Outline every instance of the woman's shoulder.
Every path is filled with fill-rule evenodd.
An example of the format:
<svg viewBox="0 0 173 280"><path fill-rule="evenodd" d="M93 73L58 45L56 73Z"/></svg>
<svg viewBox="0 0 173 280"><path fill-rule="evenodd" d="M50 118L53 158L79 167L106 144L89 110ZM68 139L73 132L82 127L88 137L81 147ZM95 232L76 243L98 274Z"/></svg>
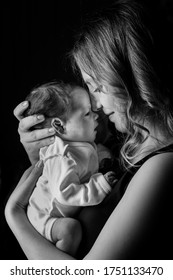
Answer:
<svg viewBox="0 0 173 280"><path fill-rule="evenodd" d="M128 190L132 190L136 191L136 187L139 191L146 193L154 194L162 192L168 191L169 187L173 184L173 152L167 152L165 153L159 153L154 155L144 162L142 166L140 167L131 180L127 189L128 192Z"/></svg>
<svg viewBox="0 0 173 280"><path fill-rule="evenodd" d="M169 153L157 154L150 158L140 167L131 180L124 194L118 204L113 211L101 233L89 255L89 257L98 256L102 248L104 259L143 258L152 258L154 259L159 256L159 258L164 258L164 255L168 256L163 245L169 240L170 242L170 234L165 231L165 228L169 228L172 217L172 196L173 174L172 170L173 162L173 153ZM104 243L104 250L101 245ZM109 240L105 238L109 235ZM162 240L162 244L160 244L160 240ZM116 246L112 246L112 244L116 244ZM153 247L153 252L150 248ZM126 242L126 248L124 245ZM169 229L171 233L173 232Z"/></svg>
<svg viewBox="0 0 173 280"><path fill-rule="evenodd" d="M154 152L147 157L145 158L148 160L145 160L143 165L144 167L150 165L154 165L154 166L158 164L162 164L162 160L163 160L165 164L166 163L173 158L173 149L172 144L171 146L163 148Z"/></svg>
<svg viewBox="0 0 173 280"><path fill-rule="evenodd" d="M169 151L167 152L161 153L157 153L151 157L146 160L142 165L137 172L138 174L142 174L146 172L149 174L157 175L152 173L156 171L158 176L163 174L163 175L170 172L172 170L173 162L173 151ZM172 173L173 175L173 172Z"/></svg>

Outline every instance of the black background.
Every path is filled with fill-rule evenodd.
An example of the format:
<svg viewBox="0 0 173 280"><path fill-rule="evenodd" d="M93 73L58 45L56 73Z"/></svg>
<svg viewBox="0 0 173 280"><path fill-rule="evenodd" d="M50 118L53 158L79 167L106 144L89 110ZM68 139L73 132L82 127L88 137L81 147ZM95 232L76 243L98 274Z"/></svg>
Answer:
<svg viewBox="0 0 173 280"><path fill-rule="evenodd" d="M73 44L73 34L82 21L83 16L93 10L103 2L109 1L81 0L34 1L25 0L21 1L6 1L3 10L3 23L2 44L3 48L2 55L3 66L1 71L2 79L1 108L1 158L2 182L1 186L0 205L1 214L0 221L0 235L1 239L0 244L1 259L26 259L21 249L6 223L4 217L4 207L7 199L11 191L15 186L24 170L29 166L29 161L25 152L22 146L17 132L18 122L13 115L13 111L16 105L20 103L35 85L59 78L71 77L71 71L66 60L65 54L70 50ZM152 16L154 25L159 16L159 27L158 36L161 40L161 54L165 53L167 55L161 68L165 67L165 61L168 68L172 68L172 64L168 54L173 49L169 40L171 38L173 29L173 0L143 0ZM167 39L163 38L166 34Z"/></svg>

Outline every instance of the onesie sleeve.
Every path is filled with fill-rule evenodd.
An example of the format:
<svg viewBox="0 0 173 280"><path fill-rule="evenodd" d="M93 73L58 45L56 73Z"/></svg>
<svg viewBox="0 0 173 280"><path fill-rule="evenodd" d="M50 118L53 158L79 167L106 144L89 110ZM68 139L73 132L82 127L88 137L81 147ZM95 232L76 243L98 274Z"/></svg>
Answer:
<svg viewBox="0 0 173 280"><path fill-rule="evenodd" d="M99 204L111 190L111 188L102 174L100 173L93 174L88 182L81 184L79 176L78 171L77 165L74 159L68 155L64 156L59 156L49 159L49 170L52 174L49 175L52 191L53 189L53 194L60 203L65 205L78 206L87 206Z"/></svg>

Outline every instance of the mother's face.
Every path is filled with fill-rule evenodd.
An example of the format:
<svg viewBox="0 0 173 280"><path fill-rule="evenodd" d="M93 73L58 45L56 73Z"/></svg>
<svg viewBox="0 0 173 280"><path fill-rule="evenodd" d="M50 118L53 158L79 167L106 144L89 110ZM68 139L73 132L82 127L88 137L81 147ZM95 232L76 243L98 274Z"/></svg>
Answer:
<svg viewBox="0 0 173 280"><path fill-rule="evenodd" d="M91 96L91 100L93 109L94 110L102 108L105 114L109 116L109 120L114 123L117 130L124 133L126 132L126 125L127 121L126 120L126 116L125 112L126 102L122 100L123 99L117 96L121 93L122 89L117 87L115 90L114 94L111 94L106 92L106 88L103 87L105 86L98 86L91 76L90 76L86 73L83 71L81 71L84 80L88 87Z"/></svg>

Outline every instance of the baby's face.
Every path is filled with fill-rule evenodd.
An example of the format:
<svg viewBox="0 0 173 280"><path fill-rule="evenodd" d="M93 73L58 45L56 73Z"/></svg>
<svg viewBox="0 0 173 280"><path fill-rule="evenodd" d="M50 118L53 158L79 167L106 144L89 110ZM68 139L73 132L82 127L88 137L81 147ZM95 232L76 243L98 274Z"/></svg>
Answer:
<svg viewBox="0 0 173 280"><path fill-rule="evenodd" d="M91 143L94 142L96 135L96 128L98 124L96 120L98 116L98 115L91 110L91 105L89 96L86 90L80 87L77 87L73 90L72 95L72 108L68 119L66 123L66 138L70 141L83 141Z"/></svg>

